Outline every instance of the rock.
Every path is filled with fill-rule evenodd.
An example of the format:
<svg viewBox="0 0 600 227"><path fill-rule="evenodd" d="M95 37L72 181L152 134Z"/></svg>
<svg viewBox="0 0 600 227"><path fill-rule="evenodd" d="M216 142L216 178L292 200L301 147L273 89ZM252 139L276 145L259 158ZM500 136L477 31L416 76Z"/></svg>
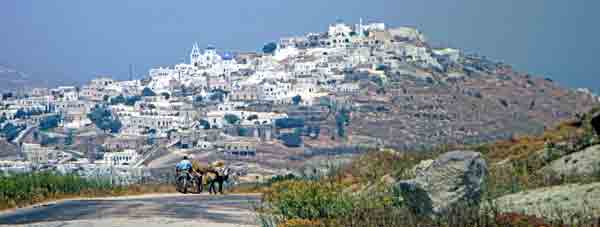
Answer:
<svg viewBox="0 0 600 227"><path fill-rule="evenodd" d="M596 145L587 148L582 151L572 153L568 155L553 161L542 169L542 172L553 175L561 177L584 176L589 176L600 172L600 145Z"/></svg>
<svg viewBox="0 0 600 227"><path fill-rule="evenodd" d="M593 183L591 184L574 184L557 186L537 189L504 196L494 200L495 209L503 213L519 213L527 215L531 215L555 220L573 217L573 215L587 215L593 217L597 217L600 213L600 183Z"/></svg>
<svg viewBox="0 0 600 227"><path fill-rule="evenodd" d="M592 118L591 123L592 126L597 135L599 135L600 137L600 114L598 114Z"/></svg>
<svg viewBox="0 0 600 227"><path fill-rule="evenodd" d="M422 161L411 169L410 174L412 174L412 176L416 176L420 173L424 171L428 168L433 164L434 160L424 160Z"/></svg>
<svg viewBox="0 0 600 227"><path fill-rule="evenodd" d="M477 206L480 202L484 180L487 174L487 165L480 153L471 151L453 151L442 155L423 170L417 170L416 178L409 180L401 181L396 185L399 189L406 204L417 214L434 218L446 215L450 210L467 204Z"/></svg>

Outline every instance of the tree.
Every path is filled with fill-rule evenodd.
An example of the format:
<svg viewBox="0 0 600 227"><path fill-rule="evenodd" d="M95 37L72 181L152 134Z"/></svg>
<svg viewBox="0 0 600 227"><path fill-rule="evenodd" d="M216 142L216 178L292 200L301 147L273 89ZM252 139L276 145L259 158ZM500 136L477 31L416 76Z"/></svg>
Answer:
<svg viewBox="0 0 600 227"><path fill-rule="evenodd" d="M346 133L345 132L345 126L347 126L348 125L350 120L349 115L349 110L345 109L343 109L339 111L339 112L336 116L336 123L338 134L341 137L345 137Z"/></svg>
<svg viewBox="0 0 600 227"><path fill-rule="evenodd" d="M262 49L265 54L273 54L277 48L277 44L274 42L270 42L266 44L265 44Z"/></svg>
<svg viewBox="0 0 600 227"><path fill-rule="evenodd" d="M13 93L9 92L7 93L3 93L2 96L2 100L7 100L5 99L11 98L13 97Z"/></svg>
<svg viewBox="0 0 600 227"><path fill-rule="evenodd" d="M137 101L141 100L141 97L137 95L133 96L131 96L127 97L126 102L125 100L125 105L132 106L134 106Z"/></svg>
<svg viewBox="0 0 600 227"><path fill-rule="evenodd" d="M376 70L379 71L384 71L389 70L389 67L388 66L383 64L379 64L378 66L377 64Z"/></svg>
<svg viewBox="0 0 600 227"><path fill-rule="evenodd" d="M153 128L151 128L147 130L147 133L150 134L155 135L157 132L157 130Z"/></svg>
<svg viewBox="0 0 600 227"><path fill-rule="evenodd" d="M280 118L282 119L277 119L275 122L276 127L281 128L295 128L304 127L304 120L300 118Z"/></svg>
<svg viewBox="0 0 600 227"><path fill-rule="evenodd" d="M224 93L220 91L216 91L210 95L209 99L212 101L218 101L223 102L224 100Z"/></svg>
<svg viewBox="0 0 600 227"><path fill-rule="evenodd" d="M74 136L74 131L73 129L69 129L67 135L67 136L64 141L64 144L68 146L72 145L73 144Z"/></svg>
<svg viewBox="0 0 600 227"><path fill-rule="evenodd" d="M42 136L40 143L40 145L47 146L47 145L56 144L58 143L58 138L56 137L46 136Z"/></svg>
<svg viewBox="0 0 600 227"><path fill-rule="evenodd" d="M233 125L239 123L240 119L238 116L231 114L225 114L224 118L227 123Z"/></svg>
<svg viewBox="0 0 600 227"><path fill-rule="evenodd" d="M5 125L2 129L2 134L6 137L8 141L15 139L24 128L16 126L9 122L10 123L5 124Z"/></svg>
<svg viewBox="0 0 600 227"><path fill-rule="evenodd" d="M55 115L44 118L40 121L39 126L41 130L46 130L58 127L60 120L60 116L56 115Z"/></svg>
<svg viewBox="0 0 600 227"><path fill-rule="evenodd" d="M197 103L201 103L203 101L203 97L201 96L196 96L194 99L195 102Z"/></svg>
<svg viewBox="0 0 600 227"><path fill-rule="evenodd" d="M3 124L6 120L7 122L7 119L5 115L2 115L0 118L0 124Z"/></svg>
<svg viewBox="0 0 600 227"><path fill-rule="evenodd" d="M164 97L164 98L168 100L169 98L170 100L170 94L168 92L164 92L160 94Z"/></svg>
<svg viewBox="0 0 600 227"><path fill-rule="evenodd" d="M248 122L249 121L256 120L258 119L258 115L254 114L253 114L247 117Z"/></svg>
<svg viewBox="0 0 600 227"><path fill-rule="evenodd" d="M118 133L120 130L122 126L122 124L118 118L114 117L110 111L104 106L97 105L88 115L88 118L100 129L106 132L110 130L110 132L114 133Z"/></svg>
<svg viewBox="0 0 600 227"><path fill-rule="evenodd" d="M210 123L207 121L203 119L202 118L199 122L199 123L203 128L204 129L210 129Z"/></svg>
<svg viewBox="0 0 600 227"><path fill-rule="evenodd" d="M142 91L142 96L146 97L151 96L156 96L156 93L149 88L147 87L145 87Z"/></svg>
<svg viewBox="0 0 600 227"><path fill-rule="evenodd" d="M118 133L122 127L122 123L121 122L117 117L110 122L109 126L111 133Z"/></svg>
<svg viewBox="0 0 600 227"><path fill-rule="evenodd" d="M20 108L21 109L18 109L14 116L15 118L20 119L25 119L29 114L27 112Z"/></svg>
<svg viewBox="0 0 600 227"><path fill-rule="evenodd" d="M250 131L246 128L240 127L238 129L238 136L243 136L241 137L248 136L249 132Z"/></svg>
<svg viewBox="0 0 600 227"><path fill-rule="evenodd" d="M110 104L113 105L117 105L123 103L123 105L127 101L124 96L120 95L113 97L110 99Z"/></svg>
<svg viewBox="0 0 600 227"><path fill-rule="evenodd" d="M299 105L302 101L302 97L299 95L295 95L297 96L292 97L292 101L294 105Z"/></svg>
<svg viewBox="0 0 600 227"><path fill-rule="evenodd" d="M290 147L299 147L301 146L303 142L302 139L299 134L295 133L288 133L280 135L280 138L285 146Z"/></svg>
<svg viewBox="0 0 600 227"><path fill-rule="evenodd" d="M170 140L171 139L174 133L178 132L177 129L171 129L167 131L167 136Z"/></svg>

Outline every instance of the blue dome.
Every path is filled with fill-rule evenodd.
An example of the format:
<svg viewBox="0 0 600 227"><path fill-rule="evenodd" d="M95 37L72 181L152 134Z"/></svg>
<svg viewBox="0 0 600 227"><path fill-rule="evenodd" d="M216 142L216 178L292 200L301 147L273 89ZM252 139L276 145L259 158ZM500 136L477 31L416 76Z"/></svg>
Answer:
<svg viewBox="0 0 600 227"><path fill-rule="evenodd" d="M220 55L223 60L232 60L234 58L233 54L226 52L222 53Z"/></svg>

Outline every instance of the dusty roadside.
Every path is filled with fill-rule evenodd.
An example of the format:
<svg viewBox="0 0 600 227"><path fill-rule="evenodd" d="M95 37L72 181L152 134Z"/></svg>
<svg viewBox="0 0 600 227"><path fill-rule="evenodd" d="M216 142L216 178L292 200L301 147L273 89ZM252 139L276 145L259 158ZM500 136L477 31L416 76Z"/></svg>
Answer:
<svg viewBox="0 0 600 227"><path fill-rule="evenodd" d="M37 226L41 227L70 226L140 226L148 227L153 226L196 226L200 225L221 227L236 226L257 226L255 220L255 214L252 210L253 204L260 200L260 194L236 194L211 196L206 194L198 195L165 194L156 194L152 195L130 196L111 198L94 198L72 199L42 204L0 213L0 226Z"/></svg>

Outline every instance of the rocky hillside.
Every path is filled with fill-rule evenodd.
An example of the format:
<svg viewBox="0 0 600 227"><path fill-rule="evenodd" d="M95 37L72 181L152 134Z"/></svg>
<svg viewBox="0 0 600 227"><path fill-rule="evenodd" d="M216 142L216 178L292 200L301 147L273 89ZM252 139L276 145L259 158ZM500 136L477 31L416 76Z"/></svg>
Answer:
<svg viewBox="0 0 600 227"><path fill-rule="evenodd" d="M381 138L386 146L402 149L426 149L442 144L474 144L510 138L517 135L541 134L545 128L556 126L556 123L574 117L579 113L587 112L598 101L592 95L561 87L550 79L523 74L515 71L508 65L476 56L463 56L454 64L446 66L445 71L432 68L424 68L409 64L397 66L394 70L386 70L387 80L383 85L371 82L363 82L362 86L365 91L358 95L346 98L353 103L351 119L348 130L350 135L365 136Z"/></svg>

